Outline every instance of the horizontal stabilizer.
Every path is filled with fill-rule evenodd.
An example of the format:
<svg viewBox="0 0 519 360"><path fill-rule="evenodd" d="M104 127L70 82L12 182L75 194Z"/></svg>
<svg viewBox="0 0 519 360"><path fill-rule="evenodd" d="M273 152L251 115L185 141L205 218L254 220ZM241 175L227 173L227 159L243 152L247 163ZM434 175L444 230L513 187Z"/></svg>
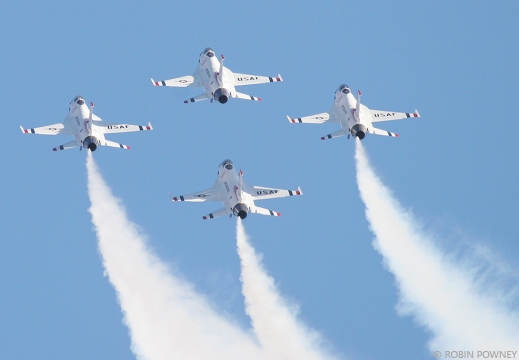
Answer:
<svg viewBox="0 0 519 360"><path fill-rule="evenodd" d="M228 213L226 209L227 208L221 208L207 215L203 216L203 218L204 220L211 219L227 215Z"/></svg>
<svg viewBox="0 0 519 360"><path fill-rule="evenodd" d="M395 133L380 129L376 128L372 128L367 131L371 134L375 134L378 135L394 137L398 137L399 135Z"/></svg>
<svg viewBox="0 0 519 360"><path fill-rule="evenodd" d="M130 146L114 142L108 140L104 140L104 141L100 143L100 145L105 146L117 148L128 149L130 149Z"/></svg>
<svg viewBox="0 0 519 360"><path fill-rule="evenodd" d="M188 104L189 103L201 101L209 99L209 98L206 93L204 93L197 96L184 101L184 103Z"/></svg>
<svg viewBox="0 0 519 360"><path fill-rule="evenodd" d="M321 136L321 140L331 139L334 138L346 135L345 131L342 129L339 130L334 132L330 134L326 135L322 137Z"/></svg>
<svg viewBox="0 0 519 360"><path fill-rule="evenodd" d="M251 212L257 214L273 216L281 216L281 213L273 211L268 209L255 206L251 207Z"/></svg>
<svg viewBox="0 0 519 360"><path fill-rule="evenodd" d="M250 95L245 94L238 92L236 92L232 94L233 99L234 98L237 98L246 100L261 101L261 98L252 96Z"/></svg>
<svg viewBox="0 0 519 360"><path fill-rule="evenodd" d="M65 150L73 148L78 147L78 146L75 140L73 140L65 144L58 146L60 147L53 148L53 151Z"/></svg>

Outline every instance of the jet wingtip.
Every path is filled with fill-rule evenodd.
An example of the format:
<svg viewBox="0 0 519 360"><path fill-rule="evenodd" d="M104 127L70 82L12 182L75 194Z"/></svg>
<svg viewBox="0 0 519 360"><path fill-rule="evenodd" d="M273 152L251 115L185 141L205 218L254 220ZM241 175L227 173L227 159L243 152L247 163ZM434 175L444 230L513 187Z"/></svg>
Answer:
<svg viewBox="0 0 519 360"><path fill-rule="evenodd" d="M420 115L417 109L415 109L415 117L420 117Z"/></svg>
<svg viewBox="0 0 519 360"><path fill-rule="evenodd" d="M288 123L296 123L297 119L294 119L292 118L288 115L286 116L288 121L290 122Z"/></svg>
<svg viewBox="0 0 519 360"><path fill-rule="evenodd" d="M278 75L277 80L280 82L284 81L283 80L282 76L279 74Z"/></svg>

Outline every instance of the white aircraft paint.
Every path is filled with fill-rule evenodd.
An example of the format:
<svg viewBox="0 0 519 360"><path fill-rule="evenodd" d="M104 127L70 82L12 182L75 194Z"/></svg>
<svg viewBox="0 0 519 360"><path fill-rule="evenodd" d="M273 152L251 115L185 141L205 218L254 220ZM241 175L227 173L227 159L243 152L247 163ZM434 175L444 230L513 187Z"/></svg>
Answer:
<svg viewBox="0 0 519 360"><path fill-rule="evenodd" d="M260 98L245 94L236 91L235 87L239 86L283 81L280 74L276 77L272 77L234 73L223 65L225 56L221 55L221 63L217 58L214 51L210 48L206 48L199 56L199 63L193 75L184 76L167 80L155 81L152 77L151 81L154 86L183 87L194 86L203 87L205 92L199 95L184 101L184 103L195 102L210 99L211 101L215 100L223 104L227 102L229 98L238 98L248 100L260 101Z"/></svg>
<svg viewBox="0 0 519 360"><path fill-rule="evenodd" d="M124 124L110 124L102 122L101 118L93 114L94 103L89 109L81 96L77 96L70 102L69 112L63 123L59 123L35 128L25 129L20 125L21 133L30 134L53 135L61 134L72 135L74 140L52 149L53 151L64 150L74 148L79 146L81 150L84 147L94 152L99 145L127 149L131 148L126 145L106 140L104 135L110 133L117 133L153 130L150 122L148 125L143 126Z"/></svg>
<svg viewBox="0 0 519 360"><path fill-rule="evenodd" d="M361 93L359 90L357 99L352 95L349 87L343 84L335 91L334 103L330 111L309 116L294 118L287 116L289 123L310 123L314 124L329 123L339 123L342 129L330 134L321 137L321 140L329 139L346 135L356 137L362 140L367 133L379 135L397 137L399 134L376 128L371 123L386 121L403 119L413 117L421 117L416 109L414 113L404 113L389 111L371 110L361 103Z"/></svg>
<svg viewBox="0 0 519 360"><path fill-rule="evenodd" d="M243 171L237 173L231 160L225 160L219 165L218 175L213 187L209 189L185 195L171 197L172 201L204 202L207 201L220 201L224 203L224 207L203 217L203 219L211 219L225 215L238 216L242 219L246 218L249 212L265 215L280 216L280 213L256 206L254 201L275 198L291 196L302 195L301 189L295 190L287 190L254 186L249 184L243 180Z"/></svg>

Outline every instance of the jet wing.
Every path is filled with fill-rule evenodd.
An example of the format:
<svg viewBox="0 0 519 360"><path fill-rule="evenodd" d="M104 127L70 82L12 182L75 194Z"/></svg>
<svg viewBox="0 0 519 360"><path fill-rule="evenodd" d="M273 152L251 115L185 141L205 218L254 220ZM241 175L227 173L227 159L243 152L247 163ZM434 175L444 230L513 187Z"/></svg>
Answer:
<svg viewBox="0 0 519 360"><path fill-rule="evenodd" d="M276 198L285 197L290 196L303 195L302 191L298 186L298 190L288 190L255 186L250 185L244 181L244 190L251 195L254 200L260 200Z"/></svg>
<svg viewBox="0 0 519 360"><path fill-rule="evenodd" d="M372 123L377 122L397 120L414 117L421 117L416 109L414 113L393 112L391 111L386 111L374 110L368 109L371 115L371 121Z"/></svg>
<svg viewBox="0 0 519 360"><path fill-rule="evenodd" d="M170 195L172 201L183 201L194 202L217 201L224 201L215 187L209 189L185 195L176 196L174 197Z"/></svg>
<svg viewBox="0 0 519 360"><path fill-rule="evenodd" d="M133 132L140 131L153 130L151 123L147 123L149 124L145 126L134 125L124 124L106 124L101 125L97 122L94 122L94 124L102 128L104 133L116 133Z"/></svg>
<svg viewBox="0 0 519 360"><path fill-rule="evenodd" d="M167 80L156 81L152 78L151 77L151 82L152 82L154 86L162 86L175 87L179 87L198 86L198 82L196 83L195 84L195 79L193 75L189 75L181 77L180 77Z"/></svg>
<svg viewBox="0 0 519 360"><path fill-rule="evenodd" d="M284 81L279 73L277 77L271 77L254 75L235 73L233 73L235 84L235 86L239 86L255 84L260 84L272 82L279 82Z"/></svg>
<svg viewBox="0 0 519 360"><path fill-rule="evenodd" d="M297 118L290 118L287 114L287 118L290 123L308 123L312 124L331 123L336 123L338 122L333 115L331 117L329 113L320 113L314 115Z"/></svg>
<svg viewBox="0 0 519 360"><path fill-rule="evenodd" d="M29 134L55 135L60 134L72 135L72 133L65 127L63 123L57 123L59 124L54 124L35 128L25 129L21 126L20 127L22 133Z"/></svg>

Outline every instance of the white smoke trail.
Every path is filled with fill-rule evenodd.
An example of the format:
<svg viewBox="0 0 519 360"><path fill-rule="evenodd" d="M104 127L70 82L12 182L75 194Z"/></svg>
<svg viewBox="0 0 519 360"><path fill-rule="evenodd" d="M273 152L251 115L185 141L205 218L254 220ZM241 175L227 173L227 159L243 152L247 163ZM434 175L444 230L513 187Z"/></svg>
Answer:
<svg viewBox="0 0 519 360"><path fill-rule="evenodd" d="M297 319L297 307L289 306L279 293L274 283L274 279L270 277L261 262L261 255L257 255L249 242L241 221L238 217L237 222L237 248L241 263L241 270L242 292L245 298L246 312L250 317L254 331L268 359L315 359L332 358L325 354L321 347L322 339L318 333L309 329Z"/></svg>
<svg viewBox="0 0 519 360"><path fill-rule="evenodd" d="M428 347L433 351L440 350L502 350L519 350L519 314L509 308L501 295L505 291L495 293L489 288L483 288L474 275L478 273L473 266L455 262L440 250L429 237L425 235L411 215L405 211L373 171L361 143L356 140L356 151L357 181L361 197L366 207L366 217L376 238L373 243L374 248L383 256L385 265L395 277L400 293L399 311L404 314L412 314L417 322L429 329L433 335Z"/></svg>
<svg viewBox="0 0 519 360"><path fill-rule="evenodd" d="M256 342L236 326L217 314L202 296L196 293L192 286L173 274L146 246L145 236L141 234L137 226L128 220L124 209L119 199L115 198L101 176L89 150L87 159L88 181L88 190L91 203L90 211L99 242L99 250L109 279L116 291L124 316L124 322L129 328L133 353L140 359L160 360L165 359L264 359Z"/></svg>

